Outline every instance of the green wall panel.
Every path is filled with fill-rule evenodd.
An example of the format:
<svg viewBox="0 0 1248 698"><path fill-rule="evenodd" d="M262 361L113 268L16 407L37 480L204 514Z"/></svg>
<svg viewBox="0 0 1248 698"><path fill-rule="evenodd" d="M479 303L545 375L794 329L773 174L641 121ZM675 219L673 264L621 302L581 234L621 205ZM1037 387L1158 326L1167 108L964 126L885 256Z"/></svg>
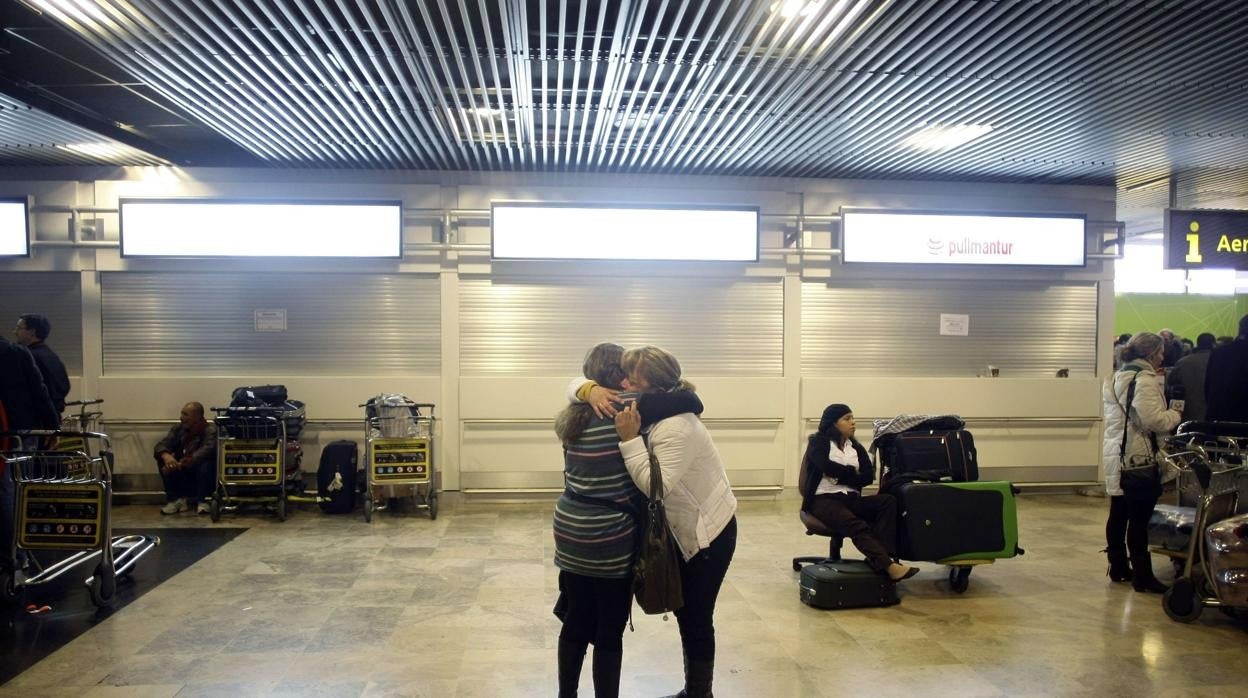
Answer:
<svg viewBox="0 0 1248 698"><path fill-rule="evenodd" d="M1114 335L1143 331L1157 331L1163 328L1170 328L1180 336L1194 338L1202 332L1210 332L1218 336L1235 336L1239 318L1248 312L1248 296L1213 296L1158 294L1125 294L1116 296Z"/></svg>

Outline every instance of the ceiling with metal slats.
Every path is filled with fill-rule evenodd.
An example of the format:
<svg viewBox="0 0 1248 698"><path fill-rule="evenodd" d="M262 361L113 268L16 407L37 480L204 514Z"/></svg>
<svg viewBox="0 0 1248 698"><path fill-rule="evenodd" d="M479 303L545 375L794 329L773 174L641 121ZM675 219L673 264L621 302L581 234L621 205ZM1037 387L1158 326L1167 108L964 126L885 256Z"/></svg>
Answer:
<svg viewBox="0 0 1248 698"><path fill-rule="evenodd" d="M175 164L454 170L589 171L781 176L1113 183L1126 190L1180 174L1195 201L1248 193L1248 3L1237 0L1060 1L1056 0L636 0L519 2L515 0L20 0L5 7L0 88L13 99L136 148L133 164L162 158ZM0 133L0 164L30 163L33 149L49 164L65 163L60 134L7 122ZM973 127L987 131L963 144L945 149L913 142L917 132L934 127Z"/></svg>

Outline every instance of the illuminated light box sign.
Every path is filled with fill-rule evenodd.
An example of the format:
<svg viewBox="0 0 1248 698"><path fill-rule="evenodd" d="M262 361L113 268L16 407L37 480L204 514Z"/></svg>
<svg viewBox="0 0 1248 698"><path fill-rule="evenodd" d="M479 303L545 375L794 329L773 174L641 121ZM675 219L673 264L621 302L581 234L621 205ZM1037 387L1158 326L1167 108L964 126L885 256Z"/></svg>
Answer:
<svg viewBox="0 0 1248 698"><path fill-rule="evenodd" d="M1185 210L1167 209L1164 232L1165 248L1165 268L1170 269L1215 269L1248 270L1248 211L1214 210Z"/></svg>
<svg viewBox="0 0 1248 698"><path fill-rule="evenodd" d="M972 214L912 211L908 212L859 209L842 209L842 261L848 263L892 263L917 264L1083 267L1086 263L1086 217L1078 214Z"/></svg>
<svg viewBox="0 0 1248 698"><path fill-rule="evenodd" d="M493 203L491 221L492 258L507 260L736 261L751 262L759 260L759 207L639 206L531 203Z"/></svg>
<svg viewBox="0 0 1248 698"><path fill-rule="evenodd" d="M122 257L267 257L400 258L402 253L402 210L400 202L350 202L328 201L290 202L194 199L121 199L120 204L120 232Z"/></svg>
<svg viewBox="0 0 1248 698"><path fill-rule="evenodd" d="M2 198L0 202L0 256L29 256L29 218L26 199Z"/></svg>

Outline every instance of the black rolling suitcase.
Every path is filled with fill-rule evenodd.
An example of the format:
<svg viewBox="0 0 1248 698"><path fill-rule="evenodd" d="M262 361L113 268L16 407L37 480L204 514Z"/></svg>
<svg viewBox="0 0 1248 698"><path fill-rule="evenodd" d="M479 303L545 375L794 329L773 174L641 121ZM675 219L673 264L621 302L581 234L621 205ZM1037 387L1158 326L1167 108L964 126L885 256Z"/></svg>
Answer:
<svg viewBox="0 0 1248 698"><path fill-rule="evenodd" d="M895 583L883 575L876 573L864 561L849 560L810 565L803 567L800 574L799 595L802 602L815 608L826 609L835 609L888 606L899 603Z"/></svg>
<svg viewBox="0 0 1248 698"><path fill-rule="evenodd" d="M961 483L905 483L893 490L900 514L899 551L902 559L917 561L946 561L1008 558L1019 554L1016 500L1011 483L1002 481Z"/></svg>
<svg viewBox="0 0 1248 698"><path fill-rule="evenodd" d="M892 475L907 475L933 481L949 478L957 482L972 482L978 480L977 452L971 432L963 430L935 431L937 430L904 432L897 435L891 444L886 462Z"/></svg>
<svg viewBox="0 0 1248 698"><path fill-rule="evenodd" d="M355 509L358 456L358 447L354 441L342 440L328 443L322 451L317 474L317 500L323 512L330 514L343 514L350 513Z"/></svg>

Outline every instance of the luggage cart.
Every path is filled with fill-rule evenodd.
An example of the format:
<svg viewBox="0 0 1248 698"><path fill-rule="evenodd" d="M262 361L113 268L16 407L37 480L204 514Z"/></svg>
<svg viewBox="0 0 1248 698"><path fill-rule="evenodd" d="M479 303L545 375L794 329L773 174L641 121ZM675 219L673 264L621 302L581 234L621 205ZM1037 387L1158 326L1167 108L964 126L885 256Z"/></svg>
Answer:
<svg viewBox="0 0 1248 698"><path fill-rule="evenodd" d="M1176 551L1160 547L1150 548L1153 553L1169 557L1175 565L1177 578L1162 600L1163 609L1172 620L1189 623L1197 619L1205 607L1216 607L1231 615L1241 615L1248 610L1247 582L1240 580L1242 572L1234 569L1230 575L1218 575L1218 556L1235 553L1208 542L1211 531L1217 524L1230 520L1240 512L1240 493L1248 479L1248 423L1188 423L1181 426L1175 435L1168 438L1161 452L1167 466L1177 472L1176 500L1180 506L1190 502L1195 508L1191 534L1185 549Z"/></svg>
<svg viewBox="0 0 1248 698"><path fill-rule="evenodd" d="M63 417L61 429L70 432L99 432L99 420L103 414L101 410L89 408L102 404L104 399L95 399L70 401L65 403L65 407L79 407L78 413ZM76 452L80 451L89 453L90 440L76 437L65 437L58 440L57 446L58 450Z"/></svg>
<svg viewBox="0 0 1248 698"><path fill-rule="evenodd" d="M110 606L114 601L117 581L127 576L141 557L161 543L157 536L139 534L113 537L111 523L112 468L114 459L109 438L102 433L60 430L31 430L18 432L0 432L0 444L9 444L2 453L6 463L5 477L13 477L16 491L10 558L0 580L0 593L8 600L16 599L24 588L43 585L82 565L95 563L94 573L85 580L92 602L98 607ZM18 574L18 549L29 551L70 551L73 555L42 569L32 555L32 563L37 571L33 576L22 580ZM52 438L94 446L78 451L67 451L58 446L50 449L32 448L33 443Z"/></svg>
<svg viewBox="0 0 1248 698"><path fill-rule="evenodd" d="M218 522L224 511L236 511L245 504L274 504L278 521L285 521L287 514L288 474L286 468L291 451L282 408L251 406L247 407L213 407L217 429L217 485L210 504L211 521Z"/></svg>
<svg viewBox="0 0 1248 698"><path fill-rule="evenodd" d="M387 509L387 501L402 496L410 496L416 505L427 510L431 520L436 520L438 509L438 492L436 487L433 452L434 403L417 403L401 396L380 396L358 406L365 408L365 452L364 517L366 522L371 522L375 511Z"/></svg>

